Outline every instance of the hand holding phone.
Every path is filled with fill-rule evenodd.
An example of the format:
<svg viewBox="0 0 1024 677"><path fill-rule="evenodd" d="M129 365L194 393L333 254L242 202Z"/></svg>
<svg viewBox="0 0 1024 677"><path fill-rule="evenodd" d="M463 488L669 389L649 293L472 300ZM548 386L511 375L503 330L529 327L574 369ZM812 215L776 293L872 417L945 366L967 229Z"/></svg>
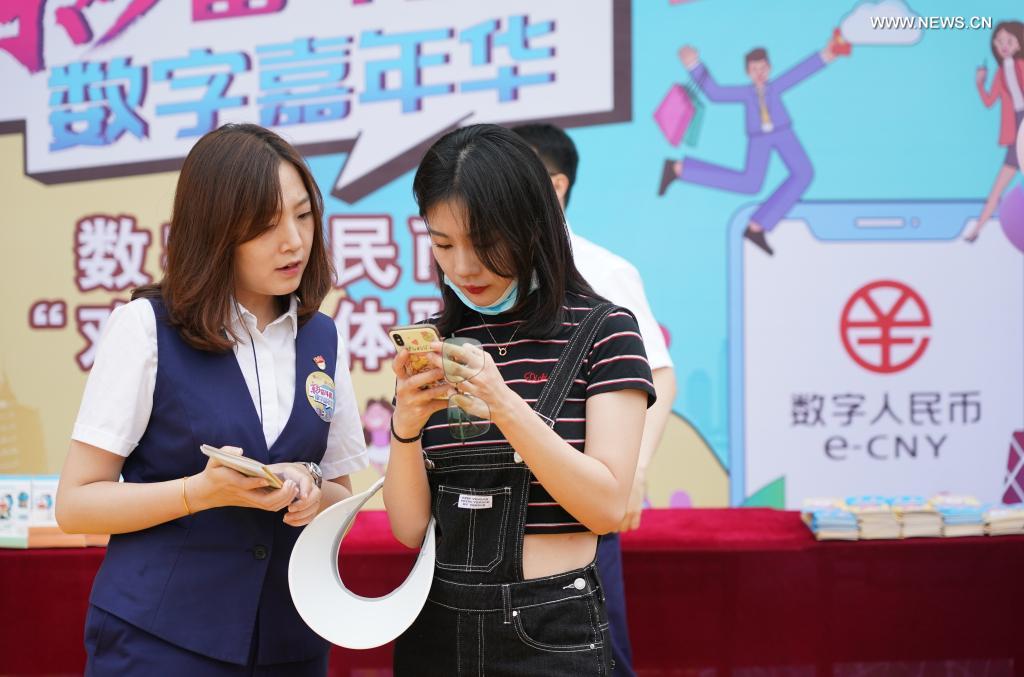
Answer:
<svg viewBox="0 0 1024 677"><path fill-rule="evenodd" d="M431 368L429 361L426 354L430 352L432 343L441 341L439 333L435 326L431 324L420 324L416 325L398 326L389 330L389 335L397 350L403 349L409 352L409 360L408 365L409 375L423 372Z"/></svg>
<svg viewBox="0 0 1024 677"><path fill-rule="evenodd" d="M233 454L207 444L202 444L199 449L206 455L217 460L221 464L248 476L266 479L271 487L279 490L283 485L280 478L268 468L258 461L249 457Z"/></svg>
<svg viewBox="0 0 1024 677"><path fill-rule="evenodd" d="M411 375L421 373L432 368L427 356L431 351L431 344L442 340L436 327L432 323L392 327L388 333L397 350L405 349L408 353L407 374ZM421 390L444 383L443 379L434 383L423 386Z"/></svg>

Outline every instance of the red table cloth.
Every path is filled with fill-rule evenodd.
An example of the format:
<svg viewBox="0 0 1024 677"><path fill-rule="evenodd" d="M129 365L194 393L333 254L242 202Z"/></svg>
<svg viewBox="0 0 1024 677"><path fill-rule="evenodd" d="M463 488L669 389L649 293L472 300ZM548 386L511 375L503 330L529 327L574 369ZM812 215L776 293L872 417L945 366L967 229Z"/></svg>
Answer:
<svg viewBox="0 0 1024 677"><path fill-rule="evenodd" d="M641 530L623 536L624 565L635 665L639 675L744 674L747 668L783 668L783 674L896 674L929 666L953 666L962 673L1024 674L1024 536L817 543L794 513L764 509L646 510ZM91 582L103 556L103 548L60 550L0 550L0 674L80 674L83 664L82 629ZM347 586L364 595L381 595L396 586L410 569L414 554L392 539L383 512L362 512L342 548L341 567ZM330 674L366 677L389 674L390 647L360 652L334 649Z"/></svg>

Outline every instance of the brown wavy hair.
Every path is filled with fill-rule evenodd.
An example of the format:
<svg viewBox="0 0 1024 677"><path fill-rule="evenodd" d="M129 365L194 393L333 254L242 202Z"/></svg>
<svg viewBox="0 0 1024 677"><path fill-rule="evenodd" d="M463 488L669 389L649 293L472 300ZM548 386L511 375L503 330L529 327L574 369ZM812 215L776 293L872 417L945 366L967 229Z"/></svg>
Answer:
<svg viewBox="0 0 1024 677"><path fill-rule="evenodd" d="M1002 64L1002 60L996 49L994 42L996 36L1000 30L1005 30L1017 39L1019 47L1017 53L1013 55L1013 59L1024 59L1024 24L1020 21L1004 21L999 23L994 27L990 41L990 47L998 67Z"/></svg>
<svg viewBox="0 0 1024 677"><path fill-rule="evenodd" d="M235 283L235 256L237 247L272 228L282 208L279 175L281 162L288 162L297 170L309 195L315 225L310 256L297 290L299 325L303 324L316 312L330 288L334 272L323 234L323 198L302 156L290 144L273 132L254 124L227 124L199 139L186 158L178 179L166 250L166 272L160 282L135 289L131 299L160 297L167 308L170 321L187 343L198 350L219 352L229 350L237 338L228 328ZM286 297L278 300L286 307Z"/></svg>

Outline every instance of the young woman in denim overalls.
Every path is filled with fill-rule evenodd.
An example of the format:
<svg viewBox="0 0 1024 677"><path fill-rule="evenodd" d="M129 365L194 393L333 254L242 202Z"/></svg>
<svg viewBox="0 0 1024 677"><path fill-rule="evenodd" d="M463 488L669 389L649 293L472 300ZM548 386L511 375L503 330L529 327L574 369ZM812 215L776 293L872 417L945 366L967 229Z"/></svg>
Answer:
<svg viewBox="0 0 1024 677"><path fill-rule="evenodd" d="M445 306L436 323L443 337L479 339L481 367L459 372L474 359L471 348L449 353L450 343L432 345L431 369L410 375L408 352L400 351L393 364L397 379L391 453L383 493L393 534L406 545L419 547L432 514L437 520L437 567L429 598L417 620L395 643L395 675L608 675L613 668L607 643L607 619L594 559L598 535L616 529L623 518L638 454L646 409L655 397L635 318L596 296L575 268L562 212L547 173L532 149L514 133L493 125L475 125L447 134L428 151L414 179L414 192L430 234ZM460 410L488 420L486 433L468 440L460 431Z"/></svg>
<svg viewBox="0 0 1024 677"><path fill-rule="evenodd" d="M322 233L322 202L312 175L294 148L273 132L254 125L227 125L200 138L188 155L179 176L167 246L166 272L161 283L135 290L135 300L113 311L85 391L60 483L56 517L65 532L111 534L109 547L93 586L85 629L86 675L139 675L324 677L330 645L307 628L291 602L287 579L288 557L301 530L320 510L352 494L347 475L368 465L358 413L337 327L317 309L330 286L331 268ZM284 481L282 488L270 490L267 480L246 476L200 453L200 445L229 446L265 464Z"/></svg>

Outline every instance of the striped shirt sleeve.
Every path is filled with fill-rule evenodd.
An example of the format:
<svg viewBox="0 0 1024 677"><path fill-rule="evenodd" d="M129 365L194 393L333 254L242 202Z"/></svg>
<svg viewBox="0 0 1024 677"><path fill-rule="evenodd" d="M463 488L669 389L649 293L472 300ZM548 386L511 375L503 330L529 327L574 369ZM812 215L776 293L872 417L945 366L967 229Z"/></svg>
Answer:
<svg viewBox="0 0 1024 677"><path fill-rule="evenodd" d="M637 322L629 311L619 307L607 317L598 331L588 358L587 398L602 393L635 388L648 394L648 408L656 401L656 395L652 375Z"/></svg>

